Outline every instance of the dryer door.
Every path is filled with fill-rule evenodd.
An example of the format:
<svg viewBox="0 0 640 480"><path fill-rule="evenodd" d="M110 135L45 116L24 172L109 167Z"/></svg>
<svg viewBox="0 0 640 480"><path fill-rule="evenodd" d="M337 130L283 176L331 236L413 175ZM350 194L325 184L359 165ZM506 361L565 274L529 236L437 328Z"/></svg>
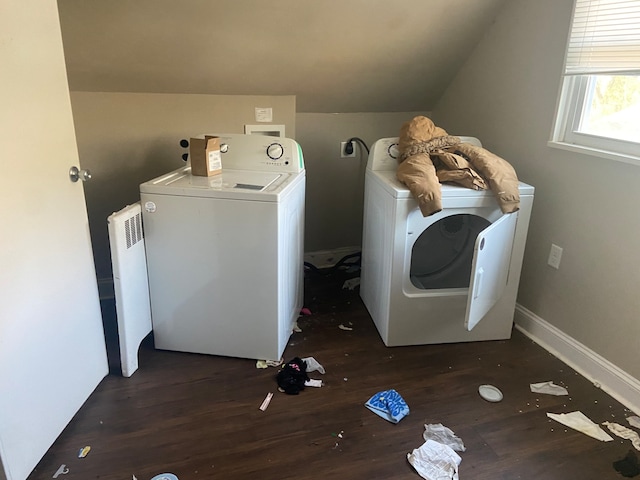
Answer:
<svg viewBox="0 0 640 480"><path fill-rule="evenodd" d="M473 329L500 298L507 282L518 212L503 215L503 216L480 233L477 237L475 244L465 322L465 327L469 332Z"/></svg>

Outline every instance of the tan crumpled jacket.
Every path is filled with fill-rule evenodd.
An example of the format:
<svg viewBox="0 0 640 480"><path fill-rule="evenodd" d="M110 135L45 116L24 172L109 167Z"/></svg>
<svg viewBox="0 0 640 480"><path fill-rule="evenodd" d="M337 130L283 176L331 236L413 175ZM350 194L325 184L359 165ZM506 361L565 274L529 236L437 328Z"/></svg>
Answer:
<svg viewBox="0 0 640 480"><path fill-rule="evenodd" d="M418 203L422 214L426 217L442 210L440 183L451 182L477 190L490 188L494 194L503 213L510 213L519 210L519 183L515 170L507 161L481 147L462 142L458 137L449 135L442 128L438 127L427 117L418 116L402 125L399 141L400 157L396 175L399 180L407 186Z"/></svg>

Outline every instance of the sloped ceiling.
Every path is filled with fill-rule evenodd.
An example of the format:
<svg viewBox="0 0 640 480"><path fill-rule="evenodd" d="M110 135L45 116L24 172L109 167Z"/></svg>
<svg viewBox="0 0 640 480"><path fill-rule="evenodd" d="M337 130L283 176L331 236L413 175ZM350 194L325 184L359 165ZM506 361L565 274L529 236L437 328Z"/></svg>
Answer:
<svg viewBox="0 0 640 480"><path fill-rule="evenodd" d="M70 89L77 91L216 94L223 95L296 95L297 112L384 112L430 110L491 23L506 0L97 0L58 0Z"/></svg>

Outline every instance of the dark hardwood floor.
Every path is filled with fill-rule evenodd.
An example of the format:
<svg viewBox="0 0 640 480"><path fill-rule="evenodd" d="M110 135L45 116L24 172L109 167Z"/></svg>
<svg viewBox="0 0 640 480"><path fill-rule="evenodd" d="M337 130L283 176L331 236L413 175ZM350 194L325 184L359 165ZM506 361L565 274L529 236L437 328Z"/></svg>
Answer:
<svg viewBox="0 0 640 480"><path fill-rule="evenodd" d="M275 378L278 368L257 369L255 360L229 358L154 350L149 338L140 349L140 368L130 379L113 374L105 378L32 473L30 480L50 479L62 463L70 470L61 480L92 479L113 480L147 480L160 473L173 472L180 479L419 479L405 455L421 445L425 423L442 423L459 435L468 449L461 454L460 480L525 480L610 479L623 478L611 465L632 450L631 442L614 437L614 442L600 442L548 419L545 412L561 413L580 410L595 422L612 421L628 426L625 419L631 412L516 330L509 341L385 348L356 290L341 289L348 275L340 270L328 276L307 272L305 304L313 314L299 319L302 332L293 334L284 355L285 359L312 356L326 368L325 376L315 372L309 376L325 381L323 388L307 388L297 396L278 393ZM408 403L411 413L397 424L388 423L363 406L376 391L396 389ZM568 388L569 398L530 393L529 383L551 380ZM478 385L493 384L504 393L504 401L490 404L478 395ZM258 409L268 392L275 392L266 412ZM77 458L78 449L89 444L91 451L84 459ZM340 329L339 324L351 327L351 331Z"/></svg>

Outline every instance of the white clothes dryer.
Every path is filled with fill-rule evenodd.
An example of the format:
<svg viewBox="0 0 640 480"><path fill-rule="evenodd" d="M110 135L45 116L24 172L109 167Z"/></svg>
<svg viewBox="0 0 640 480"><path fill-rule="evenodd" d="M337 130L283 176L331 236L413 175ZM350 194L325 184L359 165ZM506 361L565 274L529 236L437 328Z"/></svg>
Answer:
<svg viewBox="0 0 640 480"><path fill-rule="evenodd" d="M360 294L386 346L430 344L505 339L510 338L524 250L534 195L534 187L520 182L520 210L510 214L502 213L492 192L488 190L475 190L453 185L441 185L443 211L424 218L408 188L396 178L398 138L383 138L374 143L369 156L365 176L365 187ZM479 139L461 136L464 141L480 145Z"/></svg>
<svg viewBox="0 0 640 480"><path fill-rule="evenodd" d="M154 342L156 348L177 351L269 360L280 360L302 306L304 271L303 257L305 178L304 162L300 146L293 139L255 135L221 134L222 173L211 177L192 176L189 165L140 185Z"/></svg>

